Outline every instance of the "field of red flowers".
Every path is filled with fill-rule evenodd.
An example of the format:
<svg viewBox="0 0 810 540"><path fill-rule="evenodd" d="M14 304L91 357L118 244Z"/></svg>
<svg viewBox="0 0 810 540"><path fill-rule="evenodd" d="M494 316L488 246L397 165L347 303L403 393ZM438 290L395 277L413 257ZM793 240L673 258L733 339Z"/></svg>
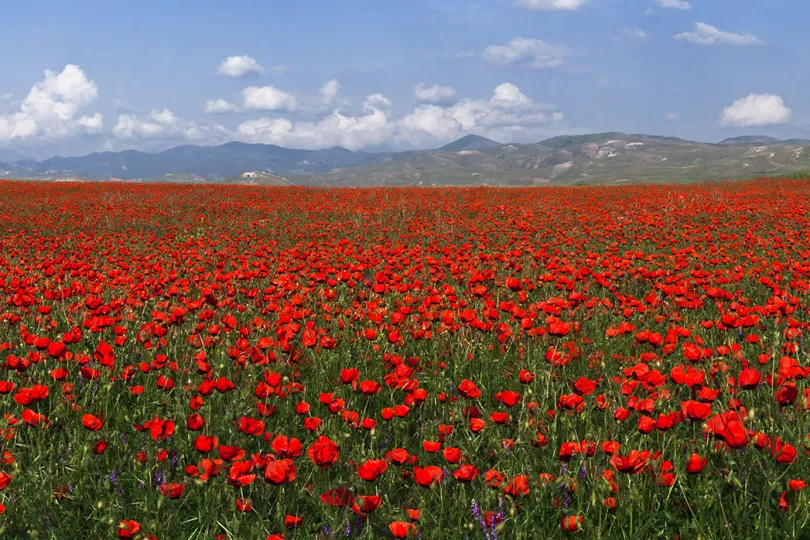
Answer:
<svg viewBox="0 0 810 540"><path fill-rule="evenodd" d="M810 402L807 323L810 318L810 181L770 179L705 185L527 189L326 189L0 182L0 538L406 538L801 538L809 528Z"/></svg>

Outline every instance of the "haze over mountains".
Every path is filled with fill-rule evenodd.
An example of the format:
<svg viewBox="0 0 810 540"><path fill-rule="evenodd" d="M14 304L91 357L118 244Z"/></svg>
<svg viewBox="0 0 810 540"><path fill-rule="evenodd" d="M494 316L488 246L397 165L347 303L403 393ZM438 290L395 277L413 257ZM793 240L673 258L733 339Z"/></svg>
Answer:
<svg viewBox="0 0 810 540"><path fill-rule="evenodd" d="M79 157L56 157L41 161L28 160L10 151L0 152L0 177L58 180L73 179L200 183L236 183L282 185L398 186L415 185L468 185L473 184L536 185L601 184L633 182L681 182L781 174L810 169L810 140L782 140L762 136L746 136L727 139L715 144L642 134L602 133L576 136L559 136L532 144L503 144L475 135L470 135L435 150L379 153L352 151L338 147L320 150L288 149L279 146L233 142L214 147L182 146L158 153L132 151L95 153Z"/></svg>

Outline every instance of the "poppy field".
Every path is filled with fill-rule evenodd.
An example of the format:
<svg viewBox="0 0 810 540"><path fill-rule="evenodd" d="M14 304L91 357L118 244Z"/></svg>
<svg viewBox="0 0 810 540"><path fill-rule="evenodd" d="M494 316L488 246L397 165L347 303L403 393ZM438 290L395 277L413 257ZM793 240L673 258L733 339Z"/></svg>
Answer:
<svg viewBox="0 0 810 540"><path fill-rule="evenodd" d="M810 180L761 179L710 184L572 188L328 189L81 183L0 183L0 538L268 539L315 538L806 538L810 529L810 388L805 381L810 374Z"/></svg>

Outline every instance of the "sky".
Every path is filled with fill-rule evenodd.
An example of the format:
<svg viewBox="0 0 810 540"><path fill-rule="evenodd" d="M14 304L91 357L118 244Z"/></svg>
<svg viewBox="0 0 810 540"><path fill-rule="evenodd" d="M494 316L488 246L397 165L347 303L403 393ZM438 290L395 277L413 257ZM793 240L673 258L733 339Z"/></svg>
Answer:
<svg viewBox="0 0 810 540"><path fill-rule="evenodd" d="M0 156L50 157L130 149L157 151L183 144L213 145L235 140L310 149L336 146L369 151L436 147L466 135L477 134L503 142L536 142L555 135L615 131L673 136L711 142L738 135L765 134L783 138L810 137L810 41L806 29L810 8L807 0L485 0L473 1L267 0L245 1L28 0L0 4L0 51Z"/></svg>

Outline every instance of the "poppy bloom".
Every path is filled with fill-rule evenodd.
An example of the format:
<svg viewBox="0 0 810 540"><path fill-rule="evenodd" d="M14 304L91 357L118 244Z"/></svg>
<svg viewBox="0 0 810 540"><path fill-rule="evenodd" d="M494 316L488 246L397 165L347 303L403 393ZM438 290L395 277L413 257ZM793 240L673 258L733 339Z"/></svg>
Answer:
<svg viewBox="0 0 810 540"><path fill-rule="evenodd" d="M701 473L707 464L707 460L698 455L693 453L688 459L686 469L688 473L693 474Z"/></svg>
<svg viewBox="0 0 810 540"><path fill-rule="evenodd" d="M414 478L417 484L424 487L430 487L436 483L441 483L444 474L441 468L434 466L420 467L414 467Z"/></svg>
<svg viewBox="0 0 810 540"><path fill-rule="evenodd" d="M326 469L336 462L339 456L339 449L337 445L326 436L320 435L315 442L308 448L307 453L312 462L321 469Z"/></svg>
<svg viewBox="0 0 810 540"><path fill-rule="evenodd" d="M357 509L361 512L365 514L371 513L377 509L382 503L382 497L375 495L362 495L355 498Z"/></svg>
<svg viewBox="0 0 810 540"><path fill-rule="evenodd" d="M165 497L172 499L176 499L182 496L185 486L181 483L167 483L160 487L161 494Z"/></svg>
<svg viewBox="0 0 810 540"><path fill-rule="evenodd" d="M372 482L378 479L388 468L388 464L385 460L379 459L372 459L366 461L359 466L358 471L360 478L366 481Z"/></svg>
<svg viewBox="0 0 810 540"><path fill-rule="evenodd" d="M300 456L303 450L303 446L299 440L295 438L289 438L286 436L281 435L276 437L271 444L272 450L282 458L292 457L296 457Z"/></svg>
<svg viewBox="0 0 810 540"><path fill-rule="evenodd" d="M796 492L804 490L806 487L806 481L799 479L792 479L788 481L788 486L790 490Z"/></svg>
<svg viewBox="0 0 810 540"><path fill-rule="evenodd" d="M438 453L441 448L441 443L435 441L431 441L427 440L423 442L423 451L430 453Z"/></svg>
<svg viewBox="0 0 810 540"><path fill-rule="evenodd" d="M82 418L82 425L87 429L91 431L97 431L101 429L103 425L103 421L97 417L91 414L84 414Z"/></svg>
<svg viewBox="0 0 810 540"><path fill-rule="evenodd" d="M518 475L508 482L506 486L503 489L504 493L509 495L514 498L529 494L528 475Z"/></svg>
<svg viewBox="0 0 810 540"><path fill-rule="evenodd" d="M2 471L0 471L0 491L4 490L12 481L13 477L7 473Z"/></svg>
<svg viewBox="0 0 810 540"><path fill-rule="evenodd" d="M480 397L482 393L475 384L475 383L468 379L463 379L458 387L459 394L466 398L472 399L476 399Z"/></svg>
<svg viewBox="0 0 810 540"><path fill-rule="evenodd" d="M105 452L109 445L108 441L104 440L99 440L94 444L93 449L93 453L97 455L101 455Z"/></svg>
<svg viewBox="0 0 810 540"><path fill-rule="evenodd" d="M321 495L321 501L329 506L338 507L348 506L354 503L355 498L349 489L342 487L334 488L326 492Z"/></svg>
<svg viewBox="0 0 810 540"><path fill-rule="evenodd" d="M286 515L284 519L284 523L285 527L290 528L295 528L299 527L303 524L304 518L303 516Z"/></svg>
<svg viewBox="0 0 810 540"><path fill-rule="evenodd" d="M392 535L396 538L407 538L412 535L416 535L416 528L413 524L405 522L397 521L389 524L388 528Z"/></svg>
<svg viewBox="0 0 810 540"><path fill-rule="evenodd" d="M458 481L464 483L470 482L475 479L479 475L479 471L474 465L468 464L462 464L453 474L454 478Z"/></svg>
<svg viewBox="0 0 810 540"><path fill-rule="evenodd" d="M264 472L264 477L266 482L275 485L279 485L295 481L297 472L296 468L291 459L284 459L282 460L274 460L267 463Z"/></svg>
<svg viewBox="0 0 810 540"><path fill-rule="evenodd" d="M194 448L199 452L205 454L209 453L218 447L219 443L217 436L206 436L202 435L197 437L194 442Z"/></svg>
<svg viewBox="0 0 810 540"><path fill-rule="evenodd" d="M219 453L220 457L225 461L235 461L243 459L246 455L245 450L237 446L231 446L223 445L219 447Z"/></svg>
<svg viewBox="0 0 810 540"><path fill-rule="evenodd" d="M494 470L488 470L484 476L485 481L488 487L495 488L500 487L503 483L505 479L504 475L498 471Z"/></svg>
<svg viewBox="0 0 810 540"><path fill-rule="evenodd" d="M132 520L122 520L119 524L117 531L117 536L120 538L135 538L141 532L142 528L140 523L136 521Z"/></svg>
<svg viewBox="0 0 810 540"><path fill-rule="evenodd" d="M576 532L582 529L584 524L584 518L581 516L566 516L562 518L561 525L561 530L568 532Z"/></svg>

